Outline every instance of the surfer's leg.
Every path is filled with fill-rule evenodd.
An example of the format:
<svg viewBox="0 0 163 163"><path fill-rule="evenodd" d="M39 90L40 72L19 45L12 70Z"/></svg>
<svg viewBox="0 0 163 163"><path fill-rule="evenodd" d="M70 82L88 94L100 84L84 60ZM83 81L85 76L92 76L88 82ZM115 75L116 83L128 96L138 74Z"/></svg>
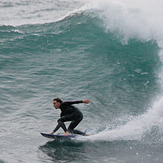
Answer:
<svg viewBox="0 0 163 163"><path fill-rule="evenodd" d="M77 134L82 134L84 133L78 130L74 130L75 127L80 123L83 118L82 116L80 119L72 121L69 126L68 129L69 132Z"/></svg>
<svg viewBox="0 0 163 163"><path fill-rule="evenodd" d="M59 119L58 120L58 124L66 133L68 131L64 123L65 122L70 120L65 116L64 116Z"/></svg>
<svg viewBox="0 0 163 163"><path fill-rule="evenodd" d="M68 131L73 133L73 129L78 125L83 118L83 117L82 113L77 115L75 114L77 113L72 113L72 114L64 116L59 119L58 120L58 124L55 130L53 131L57 131L60 127L66 132L64 133L68 132ZM71 124L70 123L68 130L66 127L64 123L65 122L67 121L72 121Z"/></svg>
<svg viewBox="0 0 163 163"><path fill-rule="evenodd" d="M59 119L58 122L58 124L65 132L68 131L63 121Z"/></svg>
<svg viewBox="0 0 163 163"><path fill-rule="evenodd" d="M55 128L52 133L55 133L60 127L59 123Z"/></svg>
<svg viewBox="0 0 163 163"><path fill-rule="evenodd" d="M53 131L54 134L60 127L66 132L67 131L69 130L67 130L65 125L62 121L58 120L58 124Z"/></svg>
<svg viewBox="0 0 163 163"><path fill-rule="evenodd" d="M53 131L54 134L60 127L66 132L68 131L64 123L65 122L69 120L66 116L61 117L59 120L58 118L58 122L57 120L58 124L54 130Z"/></svg>
<svg viewBox="0 0 163 163"><path fill-rule="evenodd" d="M76 134L83 135L85 133L79 130L73 130L73 133Z"/></svg>

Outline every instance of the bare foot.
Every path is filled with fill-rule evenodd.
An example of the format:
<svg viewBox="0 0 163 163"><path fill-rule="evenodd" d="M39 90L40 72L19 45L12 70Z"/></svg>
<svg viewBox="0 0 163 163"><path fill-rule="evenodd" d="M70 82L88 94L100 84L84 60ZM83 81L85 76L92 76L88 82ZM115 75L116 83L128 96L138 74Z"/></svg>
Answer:
<svg viewBox="0 0 163 163"><path fill-rule="evenodd" d="M71 134L67 131L63 134L65 135L69 135Z"/></svg>

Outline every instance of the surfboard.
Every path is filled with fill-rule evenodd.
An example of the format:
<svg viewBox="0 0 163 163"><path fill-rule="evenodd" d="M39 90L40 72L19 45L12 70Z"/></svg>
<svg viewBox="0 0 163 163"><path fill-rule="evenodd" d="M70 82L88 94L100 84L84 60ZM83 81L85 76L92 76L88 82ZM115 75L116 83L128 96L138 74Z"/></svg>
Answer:
<svg viewBox="0 0 163 163"><path fill-rule="evenodd" d="M58 134L60 135L56 134L50 134L44 133L40 133L41 135L47 138L55 139L58 138L73 138L77 136L78 135L73 134L69 135L64 135Z"/></svg>

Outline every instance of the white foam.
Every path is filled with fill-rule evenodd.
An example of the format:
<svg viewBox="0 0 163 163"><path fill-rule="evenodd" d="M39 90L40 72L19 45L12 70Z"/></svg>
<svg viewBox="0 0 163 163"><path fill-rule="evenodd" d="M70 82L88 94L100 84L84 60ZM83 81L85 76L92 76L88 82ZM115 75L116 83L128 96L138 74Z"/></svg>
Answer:
<svg viewBox="0 0 163 163"><path fill-rule="evenodd" d="M143 40L147 41L153 39L157 40L159 42L163 40L163 24L162 19L163 11L161 7L163 5L163 1L145 0L143 1L139 0L135 1L131 0L96 0L91 2L90 3L88 7L92 8L91 7L101 11L100 14L101 18L103 18L105 22L106 26L106 28L112 31L117 30L124 35L124 39L128 40L130 38L136 37Z"/></svg>
<svg viewBox="0 0 163 163"><path fill-rule="evenodd" d="M124 125L111 130L105 130L97 134L91 135L93 136L84 137L80 137L79 140L84 141L105 141L124 140L142 140L142 139L146 133L150 132L150 130L154 127L158 127L160 131L163 131L163 108L162 110L163 102L163 96L160 100L156 101L155 102L153 106L144 114L134 118L128 122ZM160 132L161 134L163 133L161 132Z"/></svg>

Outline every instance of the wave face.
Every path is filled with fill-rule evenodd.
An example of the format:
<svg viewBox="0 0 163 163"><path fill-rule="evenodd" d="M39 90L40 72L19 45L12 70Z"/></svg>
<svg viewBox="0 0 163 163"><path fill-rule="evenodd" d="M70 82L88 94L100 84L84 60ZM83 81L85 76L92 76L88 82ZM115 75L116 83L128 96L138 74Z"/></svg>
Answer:
<svg viewBox="0 0 163 163"><path fill-rule="evenodd" d="M162 13L161 7L162 2L148 1L139 1L131 3L129 0L117 1L85 1L74 0L72 1L50 1L45 2L41 0L36 2L22 1L18 0L12 1L0 1L1 10L0 13L0 58L0 119L1 135L0 147L2 151L0 154L0 162L18 162L23 161L30 162L31 158L36 162L52 162L56 161L63 162L120 162L156 162L161 162L162 158L163 132L163 122L162 115L163 97L162 92L163 80L162 75L163 71L162 66L162 44L163 38L161 17ZM86 105L78 105L84 115L84 119L78 127L82 130L88 129L89 137L80 137L74 141L56 141L45 143L43 138L39 134L41 131L50 132L56 124L59 116L59 111L52 109L52 98L59 97L65 100L75 100L90 99L92 104Z"/></svg>

